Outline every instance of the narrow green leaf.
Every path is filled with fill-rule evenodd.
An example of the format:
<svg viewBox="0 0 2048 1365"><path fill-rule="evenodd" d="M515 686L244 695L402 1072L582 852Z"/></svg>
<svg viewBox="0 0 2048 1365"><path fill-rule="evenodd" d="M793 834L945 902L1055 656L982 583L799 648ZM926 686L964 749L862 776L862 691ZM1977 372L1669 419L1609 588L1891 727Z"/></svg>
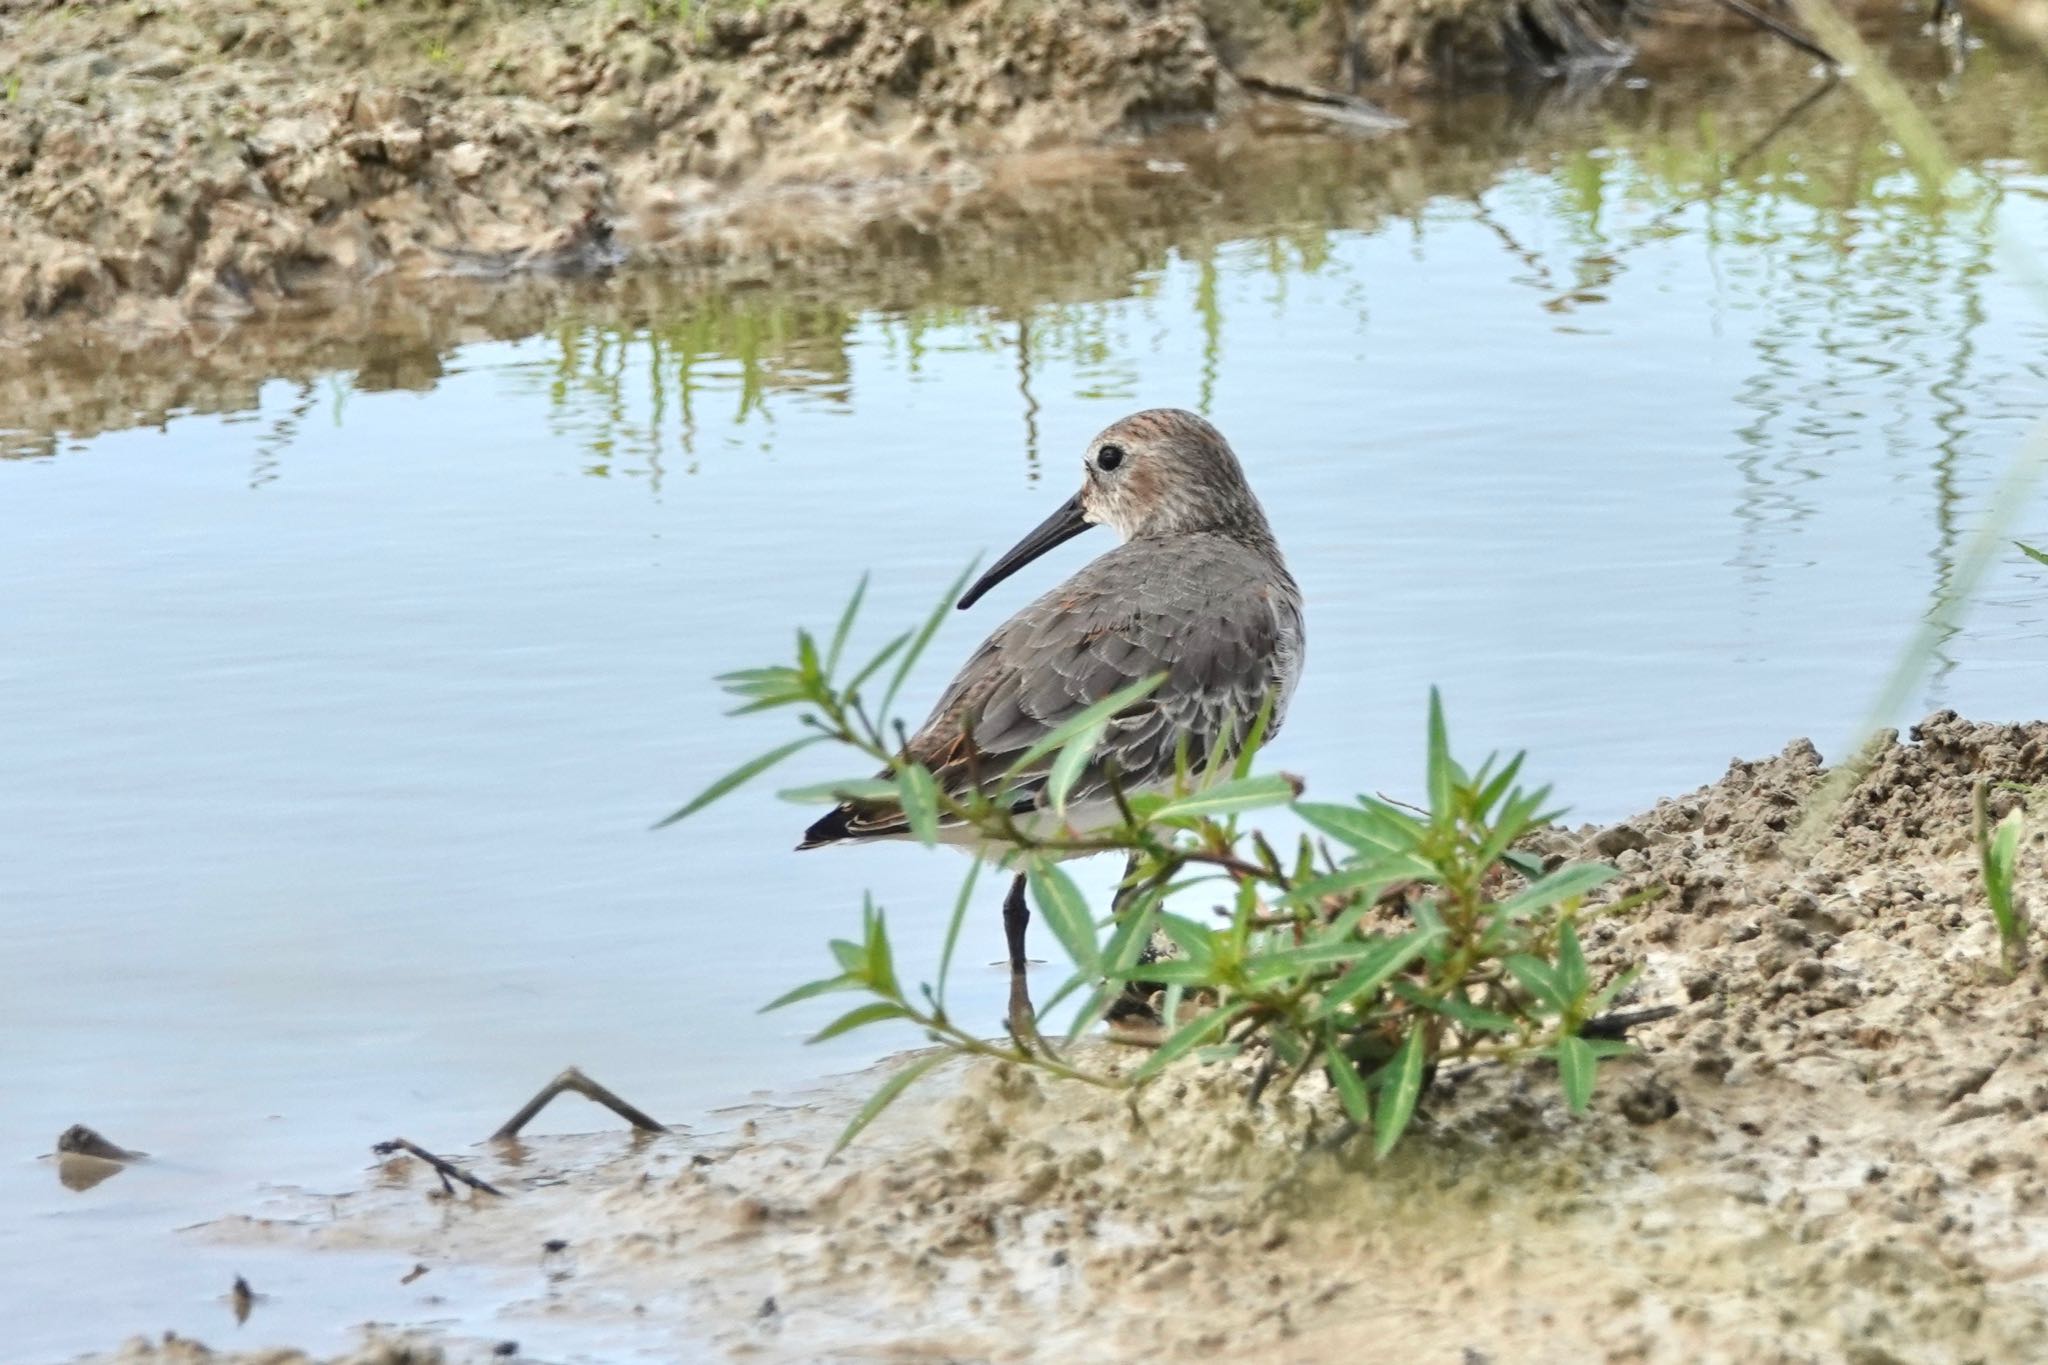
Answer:
<svg viewBox="0 0 2048 1365"><path fill-rule="evenodd" d="M867 976L867 952L863 946L843 939L829 940L828 947L842 968L848 975L865 980Z"/></svg>
<svg viewBox="0 0 2048 1365"><path fill-rule="evenodd" d="M936 605L922 626L910 639L910 644L900 660L875 715L876 723L886 726L894 700L911 670L934 636L973 572L975 564L971 562Z"/></svg>
<svg viewBox="0 0 2048 1365"><path fill-rule="evenodd" d="M1412 818L1395 811L1390 819L1386 808L1366 805L1348 806L1329 803L1297 802L1295 812L1315 829L1358 851L1385 855L1408 855L1414 852L1418 827Z"/></svg>
<svg viewBox="0 0 2048 1365"><path fill-rule="evenodd" d="M800 692L774 694L724 712L727 717L739 717L810 701L808 694Z"/></svg>
<svg viewBox="0 0 2048 1365"><path fill-rule="evenodd" d="M1427 776L1431 813L1440 819L1450 813L1455 776L1449 753L1447 730L1439 691L1433 685L1430 692L1427 751Z"/></svg>
<svg viewBox="0 0 2048 1365"><path fill-rule="evenodd" d="M1136 963L1149 939L1158 908L1164 897L1163 888L1147 888L1131 903L1116 907L1116 927L1103 954L1102 961L1104 973L1124 973Z"/></svg>
<svg viewBox="0 0 2048 1365"><path fill-rule="evenodd" d="M1388 989L1402 1000L1414 1006L1443 1016L1472 1031L1487 1033L1506 1033L1515 1030L1515 1021L1506 1015L1480 1008L1459 996L1435 997L1405 981L1395 981Z"/></svg>
<svg viewBox="0 0 2048 1365"><path fill-rule="evenodd" d="M900 998L902 993L894 967L892 950L883 913L870 897L864 897L865 941L867 976L874 990L885 997Z"/></svg>
<svg viewBox="0 0 2048 1365"><path fill-rule="evenodd" d="M1400 1050L1378 1073L1382 1092L1375 1116L1375 1158L1384 1158L1399 1140L1410 1121L1421 1092L1426 1060L1426 1022L1418 1020L1412 1027Z"/></svg>
<svg viewBox="0 0 2048 1365"><path fill-rule="evenodd" d="M1223 782L1218 785L1171 799L1151 812L1151 819L1163 821L1205 818L1286 804L1295 798L1293 784L1282 774L1269 774Z"/></svg>
<svg viewBox="0 0 2048 1365"><path fill-rule="evenodd" d="M1526 751L1516 753L1498 774L1481 784L1476 803L1478 811L1482 818L1489 814L1500 800L1508 793L1526 758Z"/></svg>
<svg viewBox="0 0 2048 1365"><path fill-rule="evenodd" d="M1509 918L1521 918L1540 910L1547 909L1573 897L1580 896L1618 875L1618 869L1603 863L1577 863L1564 866L1540 878L1500 905L1500 913Z"/></svg>
<svg viewBox="0 0 2048 1365"><path fill-rule="evenodd" d="M1068 797L1075 783L1088 766L1103 738L1107 722L1103 721L1089 727L1077 735L1061 749L1050 773L1046 790L1047 800L1058 815L1064 819Z"/></svg>
<svg viewBox="0 0 2048 1365"><path fill-rule="evenodd" d="M1590 1104L1596 1082L1598 1059L1585 1040L1573 1036L1560 1039L1554 1050L1563 1090L1570 1108L1575 1113L1584 1113Z"/></svg>
<svg viewBox="0 0 2048 1365"><path fill-rule="evenodd" d="M938 807L939 795L935 780L929 770L916 762L903 764L897 775L896 789L899 802L914 836L927 847L936 844L938 836Z"/></svg>
<svg viewBox="0 0 2048 1365"><path fill-rule="evenodd" d="M897 785L885 779L873 778L859 778L834 781L777 791L777 799L796 804L839 804L848 800L868 801L897 799Z"/></svg>
<svg viewBox="0 0 2048 1365"><path fill-rule="evenodd" d="M1540 857L1521 850L1507 849L1501 853L1499 860L1532 882L1544 875L1544 864Z"/></svg>
<svg viewBox="0 0 2048 1365"><path fill-rule="evenodd" d="M1249 1007L1250 1001L1237 1001L1220 1009L1201 1014L1175 1031L1161 1045L1130 1077L1131 1084L1139 1084L1157 1074L1171 1063L1224 1030Z"/></svg>
<svg viewBox="0 0 2048 1365"><path fill-rule="evenodd" d="M1269 691L1263 700L1233 766L1233 777L1240 779L1250 776L1251 765L1267 738L1278 698L1278 692Z"/></svg>
<svg viewBox="0 0 2048 1365"><path fill-rule="evenodd" d="M1634 983L1641 973L1641 966L1631 966L1612 980L1587 1002L1580 1012L1580 1018L1590 1019L1604 1013L1623 990Z"/></svg>
<svg viewBox="0 0 2048 1365"><path fill-rule="evenodd" d="M1381 941L1367 952L1324 993L1321 1010L1325 1017L1380 987L1420 956L1441 933L1441 929L1412 931L1397 938Z"/></svg>
<svg viewBox="0 0 2048 1365"><path fill-rule="evenodd" d="M2015 808L2000 821L1991 840L1988 857L2006 886L2010 889L2019 841L2022 835L2024 818L2021 809Z"/></svg>
<svg viewBox="0 0 2048 1365"><path fill-rule="evenodd" d="M1562 1012L1569 1002L1556 973L1550 965L1535 957L1525 954L1515 954L1504 959L1504 965L1523 987L1542 1004L1554 1011Z"/></svg>
<svg viewBox="0 0 2048 1365"><path fill-rule="evenodd" d="M869 575L864 571L839 621L824 661L824 673L828 678L836 670L855 621L869 583Z"/></svg>
<svg viewBox="0 0 2048 1365"><path fill-rule="evenodd" d="M1100 983L1095 973L1078 972L1071 973L1050 997L1037 1006L1037 1019L1048 1019L1053 1011L1069 996L1086 988L1092 988Z"/></svg>
<svg viewBox="0 0 2048 1365"><path fill-rule="evenodd" d="M820 995L857 988L862 983L850 973L834 977L822 979L799 986L785 993L762 1007L759 1012L765 1013Z"/></svg>
<svg viewBox="0 0 2048 1365"><path fill-rule="evenodd" d="M1213 968L1210 964L1199 964L1182 959L1164 959L1153 962L1131 965L1109 974L1122 981L1139 980L1166 985L1206 986L1212 984Z"/></svg>
<svg viewBox="0 0 2048 1365"><path fill-rule="evenodd" d="M743 670L718 676L715 680L728 695L754 697L785 692L802 693L804 680L799 670L784 666L773 666L767 668Z"/></svg>
<svg viewBox="0 0 2048 1365"><path fill-rule="evenodd" d="M1122 688L1072 716L1027 748L1008 768L1006 775L1012 777L1025 772L1049 754L1061 749L1086 730L1100 724L1104 725L1124 710L1147 696L1164 682L1167 674L1160 673Z"/></svg>
<svg viewBox="0 0 2048 1365"><path fill-rule="evenodd" d="M904 632L887 643L841 690L844 696L851 697L900 650L911 640L911 632Z"/></svg>
<svg viewBox="0 0 2048 1365"><path fill-rule="evenodd" d="M684 819L719 799L766 770L775 766L799 751L829 737L824 735L811 735L790 742L748 761L711 784L684 806L656 823L652 828L660 829Z"/></svg>
<svg viewBox="0 0 2048 1365"><path fill-rule="evenodd" d="M1213 963L1215 955L1214 935L1206 926L1178 915L1162 912L1159 916L1160 927L1189 961L1207 968Z"/></svg>
<svg viewBox="0 0 2048 1365"><path fill-rule="evenodd" d="M956 898L944 939L941 956L937 970L936 999L943 1004L947 980L959 937L984 860L979 856L975 856Z"/></svg>
<svg viewBox="0 0 2048 1365"><path fill-rule="evenodd" d="M725 687L748 684L772 678L795 678L795 671L783 665L734 670L714 675L713 681Z"/></svg>
<svg viewBox="0 0 2048 1365"><path fill-rule="evenodd" d="M2021 542L2015 541L2014 543L2027 557L2048 566L2048 553Z"/></svg>
<svg viewBox="0 0 2048 1365"><path fill-rule="evenodd" d="M839 1136L827 1158L835 1156L895 1101L911 1084L948 1058L948 1052L937 1052L913 1062L892 1074L863 1106Z"/></svg>
<svg viewBox="0 0 2048 1365"><path fill-rule="evenodd" d="M806 1041L810 1043L818 1043L870 1024L905 1017L907 1012L902 1006L890 1001L877 1001L850 1010L826 1026Z"/></svg>
<svg viewBox="0 0 2048 1365"><path fill-rule="evenodd" d="M1372 1121L1371 1106L1366 1086L1358 1073L1356 1063L1335 1046L1331 1045L1325 1048L1325 1068L1329 1075L1333 1086L1351 1120L1362 1129L1370 1128Z"/></svg>
<svg viewBox="0 0 2048 1365"><path fill-rule="evenodd" d="M1079 1009L1066 1032L1065 1041L1071 1046L1085 1032L1103 1017L1109 1006L1121 990L1120 984L1112 979L1097 983ZM1077 976L1076 981L1088 980Z"/></svg>
<svg viewBox="0 0 2048 1365"><path fill-rule="evenodd" d="M1350 863L1334 872L1299 883L1294 890L1276 902L1276 906L1316 908L1328 897L1357 894L1358 905L1369 905L1389 886L1433 873L1432 866L1412 854L1373 858Z"/></svg>
<svg viewBox="0 0 2048 1365"><path fill-rule="evenodd" d="M1559 990L1567 1002L1575 1003L1584 999L1590 984L1590 976L1574 923L1568 917L1559 926L1556 960L1556 974Z"/></svg>
<svg viewBox="0 0 2048 1365"><path fill-rule="evenodd" d="M821 682L824 676L821 661L815 640L807 630L799 629L797 633L798 655L801 674L807 682Z"/></svg>
<svg viewBox="0 0 2048 1365"><path fill-rule="evenodd" d="M1217 727L1210 741L1206 756L1199 770L1190 769L1185 776L1177 772L1176 790L1185 790L1192 785L1187 779L1197 772L1204 776L1213 776L1219 773L1225 764L1230 745L1234 738L1235 719L1227 716ZM1188 738L1185 734L1181 737L1183 742Z"/></svg>
<svg viewBox="0 0 2048 1365"><path fill-rule="evenodd" d="M1077 885L1057 864L1045 859L1034 859L1027 873L1030 891L1040 913L1071 960L1082 972L1094 975L1100 972L1100 950L1092 918L1085 900Z"/></svg>

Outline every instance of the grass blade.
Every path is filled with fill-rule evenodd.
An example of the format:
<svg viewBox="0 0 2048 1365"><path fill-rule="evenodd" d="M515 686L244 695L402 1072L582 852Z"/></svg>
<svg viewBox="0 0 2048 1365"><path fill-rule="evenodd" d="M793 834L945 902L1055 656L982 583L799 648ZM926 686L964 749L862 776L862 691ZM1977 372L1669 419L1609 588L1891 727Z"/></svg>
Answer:
<svg viewBox="0 0 2048 1365"><path fill-rule="evenodd" d="M897 1099L913 1083L949 1057L947 1053L939 1052L916 1060L890 1076L861 1109L842 1132L828 1155L827 1160L839 1153Z"/></svg>
<svg viewBox="0 0 2048 1365"><path fill-rule="evenodd" d="M2048 566L2048 553L2021 542L2015 541L2016 546L2024 554L2035 561Z"/></svg>
<svg viewBox="0 0 2048 1365"><path fill-rule="evenodd" d="M811 735L790 742L748 761L711 784L684 806L656 823L652 828L659 829L677 822L709 805L743 784L803 749L829 737L824 735Z"/></svg>

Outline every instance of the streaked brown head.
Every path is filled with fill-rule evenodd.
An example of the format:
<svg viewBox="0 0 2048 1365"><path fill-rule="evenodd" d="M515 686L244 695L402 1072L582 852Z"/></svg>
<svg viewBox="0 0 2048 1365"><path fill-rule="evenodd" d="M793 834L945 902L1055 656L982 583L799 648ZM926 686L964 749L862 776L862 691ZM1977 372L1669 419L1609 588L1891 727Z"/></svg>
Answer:
<svg viewBox="0 0 2048 1365"><path fill-rule="evenodd" d="M1221 433L1201 416L1179 409L1151 409L1129 416L1108 427L1091 442L1084 458L1085 477L1080 502L1089 523L1109 526L1124 540L1162 537L1208 531L1230 533L1246 530L1266 533L1265 517L1245 480L1241 466Z"/></svg>
<svg viewBox="0 0 2048 1365"><path fill-rule="evenodd" d="M1141 411L1112 424L1091 441L1084 456L1083 489L997 561L964 595L957 606L965 609L992 587L1051 549L1095 525L1109 526L1124 540L1164 538L1208 532L1230 535L1270 547L1273 539L1264 514L1246 482L1240 464L1221 433L1201 416L1183 410L1162 408Z"/></svg>

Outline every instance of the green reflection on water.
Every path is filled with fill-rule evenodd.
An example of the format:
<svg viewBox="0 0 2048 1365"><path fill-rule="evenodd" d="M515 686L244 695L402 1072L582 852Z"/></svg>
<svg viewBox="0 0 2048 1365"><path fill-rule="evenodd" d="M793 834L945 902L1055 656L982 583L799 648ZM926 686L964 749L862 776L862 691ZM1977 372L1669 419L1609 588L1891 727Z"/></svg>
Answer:
<svg viewBox="0 0 2048 1365"><path fill-rule="evenodd" d="M1752 416L1735 430L1747 522L1799 521L1860 404L1931 399L1941 431L1937 470L1961 440L1985 289L1998 289L1991 224L2008 196L2041 197L2048 125L2027 115L2048 93L2038 70L1981 52L1958 81L1937 70L1909 72L1961 159L1979 173L1967 199L1942 204L1921 189L1874 119L1851 97L1782 62L1709 94L1675 85L1558 99L1539 109L1507 98L1467 101L1399 138L1371 144L1270 140L1249 149L1212 141L1179 149L1187 170L1049 193L1028 226L1011 217L951 226L941 239L878 240L859 268L836 279L804 276L721 293L675 296L646 281L627 310L586 311L557 323L548 392L559 430L583 449L590 473L660 476L663 451L694 461L708 403L725 433L772 425L780 402L850 403L856 330L916 378L936 348L1013 358L1022 448L1035 467L1039 408L1055 400L1034 377L1053 363L1077 375L1072 398L1136 397L1134 300L1146 305L1146 325L1194 329L1200 337L1199 403L1212 404L1225 357L1225 276L1264 277L1269 307L1285 311L1291 289L1343 290L1363 321L1371 289L1355 278L1338 278L1345 239L1401 225L1423 250L1443 223L1478 224L1500 243L1498 270L1568 331L1601 325L1600 310L1643 252L1682 244L1714 287L1713 310L1758 310L1754 369L1737 400ZM1178 262L1195 267L1193 290L1162 298L1159 281Z"/></svg>

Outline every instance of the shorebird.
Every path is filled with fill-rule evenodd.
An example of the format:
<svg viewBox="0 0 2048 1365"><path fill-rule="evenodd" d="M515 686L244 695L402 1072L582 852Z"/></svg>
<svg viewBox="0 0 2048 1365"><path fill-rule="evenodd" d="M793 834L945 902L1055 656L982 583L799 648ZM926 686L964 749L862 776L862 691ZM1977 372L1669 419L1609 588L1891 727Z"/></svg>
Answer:
<svg viewBox="0 0 2048 1365"><path fill-rule="evenodd" d="M1130 415L1101 432L1086 448L1082 488L992 565L956 603L963 611L1027 564L1097 524L1112 528L1123 542L1011 617L973 653L904 750L956 799L982 785L984 792L1034 743L1086 708L1142 679L1165 674L1158 688L1114 718L1059 817L1047 805L1044 792L1055 756L1049 753L1010 788L1022 827L1042 833L1063 827L1082 835L1120 822L1112 781L1129 793L1171 787L1182 752L1200 771L1214 749L1229 758L1269 702L1268 736L1278 732L1301 667L1304 638L1300 593L1260 506L1222 433L1203 418L1177 409L1153 409ZM840 805L808 828L798 849L910 836L900 807L864 799ZM1003 910L1010 966L1010 1027L1020 1042L1036 1033L1025 977L1026 877L1017 875L1008 890ZM940 840L981 850L981 836L957 821L940 831Z"/></svg>

